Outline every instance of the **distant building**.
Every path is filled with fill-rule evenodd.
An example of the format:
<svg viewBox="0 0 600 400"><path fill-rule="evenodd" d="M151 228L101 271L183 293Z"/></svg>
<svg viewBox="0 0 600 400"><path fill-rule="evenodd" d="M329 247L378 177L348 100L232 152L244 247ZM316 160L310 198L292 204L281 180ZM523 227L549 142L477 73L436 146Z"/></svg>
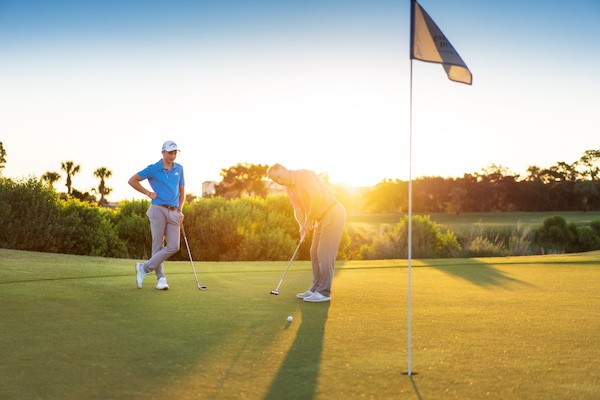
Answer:
<svg viewBox="0 0 600 400"><path fill-rule="evenodd" d="M216 194L215 185L218 183L215 181L204 181L202 184L202 197L210 197L215 195Z"/></svg>
<svg viewBox="0 0 600 400"><path fill-rule="evenodd" d="M266 185L267 189L267 193L270 194L285 193L287 189L283 186L278 184L278 183L271 181L267 181Z"/></svg>

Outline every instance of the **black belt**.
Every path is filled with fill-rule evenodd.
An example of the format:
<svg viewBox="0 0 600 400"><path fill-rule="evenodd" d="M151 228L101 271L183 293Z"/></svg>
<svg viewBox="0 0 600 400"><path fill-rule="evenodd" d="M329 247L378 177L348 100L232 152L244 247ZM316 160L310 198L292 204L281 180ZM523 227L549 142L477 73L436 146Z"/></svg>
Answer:
<svg viewBox="0 0 600 400"><path fill-rule="evenodd" d="M178 207L175 207L163 204L159 204L159 206L166 208L172 211L178 210Z"/></svg>

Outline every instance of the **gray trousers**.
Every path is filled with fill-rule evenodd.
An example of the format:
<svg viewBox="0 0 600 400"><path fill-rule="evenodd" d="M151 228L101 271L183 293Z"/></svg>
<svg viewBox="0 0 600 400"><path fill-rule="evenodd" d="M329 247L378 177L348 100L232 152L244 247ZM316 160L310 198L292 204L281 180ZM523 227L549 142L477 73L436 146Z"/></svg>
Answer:
<svg viewBox="0 0 600 400"><path fill-rule="evenodd" d="M151 205L146 213L150 221L152 240L152 256L144 265L144 270L149 273L155 271L157 280L164 276L162 263L175 253L179 251L180 247L180 213L176 210L172 210L156 205Z"/></svg>
<svg viewBox="0 0 600 400"><path fill-rule="evenodd" d="M342 204L338 203L327 212L322 219L315 224L310 252L313 274L313 284L310 290L314 292L318 292L325 296L330 297L334 271L334 264L338 251L346 220L346 210Z"/></svg>

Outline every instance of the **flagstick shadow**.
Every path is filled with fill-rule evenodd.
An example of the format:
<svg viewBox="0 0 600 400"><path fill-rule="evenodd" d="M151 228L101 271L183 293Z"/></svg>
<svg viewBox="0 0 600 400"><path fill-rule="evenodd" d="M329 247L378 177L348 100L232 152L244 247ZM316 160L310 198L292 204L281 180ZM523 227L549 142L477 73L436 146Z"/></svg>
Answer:
<svg viewBox="0 0 600 400"><path fill-rule="evenodd" d="M423 400L423 399L416 384L412 375L409 378L413 387L413 388L415 391L416 397L417 395L418 400Z"/></svg>
<svg viewBox="0 0 600 400"><path fill-rule="evenodd" d="M313 399L316 394L324 339L325 329L329 308L329 303L307 303L303 302L300 306L301 316L301 324L297 332L296 337L285 358L264 399L268 400L283 399Z"/></svg>
<svg viewBox="0 0 600 400"><path fill-rule="evenodd" d="M511 284L515 284L528 286L532 286L531 284L509 276L508 274L496 268L491 264L487 262L473 259L462 259L459 261L453 261L448 264L432 262L431 263L423 262L424 265L435 268L449 275L452 275L471 282L479 286L486 287L494 286L508 288Z"/></svg>

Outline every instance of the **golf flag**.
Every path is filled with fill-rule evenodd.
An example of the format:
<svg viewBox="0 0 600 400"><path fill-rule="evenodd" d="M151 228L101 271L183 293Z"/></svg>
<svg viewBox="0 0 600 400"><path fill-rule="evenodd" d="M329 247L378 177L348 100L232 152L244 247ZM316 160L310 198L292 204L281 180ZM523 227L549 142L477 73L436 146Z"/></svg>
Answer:
<svg viewBox="0 0 600 400"><path fill-rule="evenodd" d="M442 64L450 80L472 85L472 75L464 62L446 37L431 18L416 0L413 0L411 4L411 41L410 58L430 62Z"/></svg>

